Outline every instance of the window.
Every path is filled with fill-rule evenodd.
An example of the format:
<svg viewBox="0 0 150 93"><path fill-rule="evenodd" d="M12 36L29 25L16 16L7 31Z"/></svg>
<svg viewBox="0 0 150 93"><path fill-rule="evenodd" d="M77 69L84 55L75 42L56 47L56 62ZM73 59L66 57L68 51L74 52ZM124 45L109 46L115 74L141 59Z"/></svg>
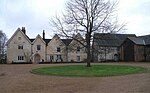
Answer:
<svg viewBox="0 0 150 93"><path fill-rule="evenodd" d="M21 37L18 37L18 40L21 40Z"/></svg>
<svg viewBox="0 0 150 93"><path fill-rule="evenodd" d="M80 62L80 56L77 56L77 62Z"/></svg>
<svg viewBox="0 0 150 93"><path fill-rule="evenodd" d="M61 55L57 55L57 59L61 59Z"/></svg>
<svg viewBox="0 0 150 93"><path fill-rule="evenodd" d="M54 56L50 56L50 60L53 60L54 58Z"/></svg>
<svg viewBox="0 0 150 93"><path fill-rule="evenodd" d="M18 60L24 60L24 56L18 56Z"/></svg>
<svg viewBox="0 0 150 93"><path fill-rule="evenodd" d="M37 50L41 50L41 45L37 45Z"/></svg>
<svg viewBox="0 0 150 93"><path fill-rule="evenodd" d="M61 55L57 55L56 62L63 62L62 57Z"/></svg>
<svg viewBox="0 0 150 93"><path fill-rule="evenodd" d="M80 52L80 47L77 47L77 52Z"/></svg>
<svg viewBox="0 0 150 93"><path fill-rule="evenodd" d="M50 61L51 63L54 59L54 56L52 55L50 55Z"/></svg>
<svg viewBox="0 0 150 93"><path fill-rule="evenodd" d="M57 52L60 52L61 51L59 46L58 48L57 46Z"/></svg>
<svg viewBox="0 0 150 93"><path fill-rule="evenodd" d="M23 45L18 45L18 49L23 49Z"/></svg>

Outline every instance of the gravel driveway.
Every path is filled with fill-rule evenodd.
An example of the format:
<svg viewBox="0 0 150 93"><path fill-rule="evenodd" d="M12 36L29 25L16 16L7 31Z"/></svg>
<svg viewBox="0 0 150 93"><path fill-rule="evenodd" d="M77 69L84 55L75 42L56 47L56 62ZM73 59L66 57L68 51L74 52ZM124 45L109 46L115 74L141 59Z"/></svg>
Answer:
<svg viewBox="0 0 150 93"><path fill-rule="evenodd" d="M149 71L146 73L137 74L131 75L120 76L106 77L63 77L49 76L45 76L37 75L30 73L31 69L34 68L48 66L67 65L75 65L73 64L15 64L8 64L2 65L1 63L0 68L0 93L150 93L150 71ZM146 67L150 69L150 63L108 63L106 64L121 65L126 65L139 66ZM100 64L104 64L106 63L102 63Z"/></svg>

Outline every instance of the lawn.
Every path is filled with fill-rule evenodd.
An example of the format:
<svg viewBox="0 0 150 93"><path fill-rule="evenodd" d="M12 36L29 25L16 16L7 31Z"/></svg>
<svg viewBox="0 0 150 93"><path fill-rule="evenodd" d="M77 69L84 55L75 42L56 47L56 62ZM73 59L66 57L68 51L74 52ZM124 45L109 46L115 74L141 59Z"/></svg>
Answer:
<svg viewBox="0 0 150 93"><path fill-rule="evenodd" d="M99 77L112 76L125 75L129 74L142 73L147 71L147 68L138 67L128 66L123 66L107 65L92 65L92 67L87 67L84 65L76 65L74 66L61 66L45 67L32 69L32 73L37 74L43 75L58 76L72 76L87 77Z"/></svg>

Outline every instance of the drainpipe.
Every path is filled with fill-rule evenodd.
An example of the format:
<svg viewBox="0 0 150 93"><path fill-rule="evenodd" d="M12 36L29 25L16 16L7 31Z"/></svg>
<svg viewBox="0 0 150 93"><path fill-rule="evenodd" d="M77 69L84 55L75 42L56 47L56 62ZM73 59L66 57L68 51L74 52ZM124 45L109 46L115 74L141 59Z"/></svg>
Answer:
<svg viewBox="0 0 150 93"><path fill-rule="evenodd" d="M146 44L144 40L143 39L144 47L144 61L146 61Z"/></svg>
<svg viewBox="0 0 150 93"><path fill-rule="evenodd" d="M47 45L45 45L45 62L47 62Z"/></svg>
<svg viewBox="0 0 150 93"><path fill-rule="evenodd" d="M33 61L33 44L31 44L31 59L30 57L32 63Z"/></svg>
<svg viewBox="0 0 150 93"><path fill-rule="evenodd" d="M146 46L144 44L144 61L146 61L146 49L145 48Z"/></svg>
<svg viewBox="0 0 150 93"><path fill-rule="evenodd" d="M106 46L105 48L105 63L106 61Z"/></svg>
<svg viewBox="0 0 150 93"><path fill-rule="evenodd" d="M66 60L68 63L68 46L66 46Z"/></svg>

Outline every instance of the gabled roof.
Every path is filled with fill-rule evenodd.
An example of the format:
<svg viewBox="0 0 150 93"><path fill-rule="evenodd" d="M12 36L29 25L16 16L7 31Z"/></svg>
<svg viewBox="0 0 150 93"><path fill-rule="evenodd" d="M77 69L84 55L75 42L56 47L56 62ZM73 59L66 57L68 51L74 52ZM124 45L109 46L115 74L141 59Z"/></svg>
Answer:
<svg viewBox="0 0 150 93"><path fill-rule="evenodd" d="M133 42L138 45L145 45L145 41L143 39L136 37L128 37L128 39L129 39Z"/></svg>
<svg viewBox="0 0 150 93"><path fill-rule="evenodd" d="M117 47L121 45L126 38L131 37L136 37L136 35L134 34L117 34L103 33L95 33L94 36L94 43L95 43L99 46L104 46L109 47L113 46L111 47Z"/></svg>
<svg viewBox="0 0 150 93"><path fill-rule="evenodd" d="M80 33L78 33L74 36L74 40L75 39L81 40L79 39L83 40L84 40L84 39Z"/></svg>
<svg viewBox="0 0 150 93"><path fill-rule="evenodd" d="M61 38L56 34L55 34L52 39L55 38Z"/></svg>
<svg viewBox="0 0 150 93"><path fill-rule="evenodd" d="M43 39L45 42L47 46L48 44L51 40L52 39L50 39ZM32 42L36 39L28 39Z"/></svg>
<svg viewBox="0 0 150 93"><path fill-rule="evenodd" d="M34 44L38 38L45 44L46 44L46 47L50 41L54 38L58 38L67 46L71 43L73 39L61 39L56 33L52 39L43 39L39 34L35 37L37 38L32 38L32 39L27 36L20 28L18 28L11 38L7 41L6 45L8 45L13 38L14 37L15 37L18 32L22 32L20 33L27 39L30 44ZM78 34L77 33L76 38L78 38L82 35Z"/></svg>
<svg viewBox="0 0 150 93"><path fill-rule="evenodd" d="M26 39L30 44L31 42L26 34L23 33L19 27L14 34L12 36L7 42L6 44L7 46L16 35L18 32L22 32L21 33Z"/></svg>
<svg viewBox="0 0 150 93"><path fill-rule="evenodd" d="M77 35L74 34L72 40L70 40L70 44L72 44L80 41L80 45L82 42L84 45L85 41L85 40L80 33L75 34Z"/></svg>
<svg viewBox="0 0 150 93"><path fill-rule="evenodd" d="M45 38L45 43L46 41L48 46L48 44L51 40L55 38L59 39L63 44L67 46L71 43L72 39L62 39L56 34L55 34L52 39L48 39L50 40L46 39Z"/></svg>
<svg viewBox="0 0 150 93"><path fill-rule="evenodd" d="M34 41L32 43L34 44L38 38L45 44L46 44L46 43L40 35L38 34Z"/></svg>

